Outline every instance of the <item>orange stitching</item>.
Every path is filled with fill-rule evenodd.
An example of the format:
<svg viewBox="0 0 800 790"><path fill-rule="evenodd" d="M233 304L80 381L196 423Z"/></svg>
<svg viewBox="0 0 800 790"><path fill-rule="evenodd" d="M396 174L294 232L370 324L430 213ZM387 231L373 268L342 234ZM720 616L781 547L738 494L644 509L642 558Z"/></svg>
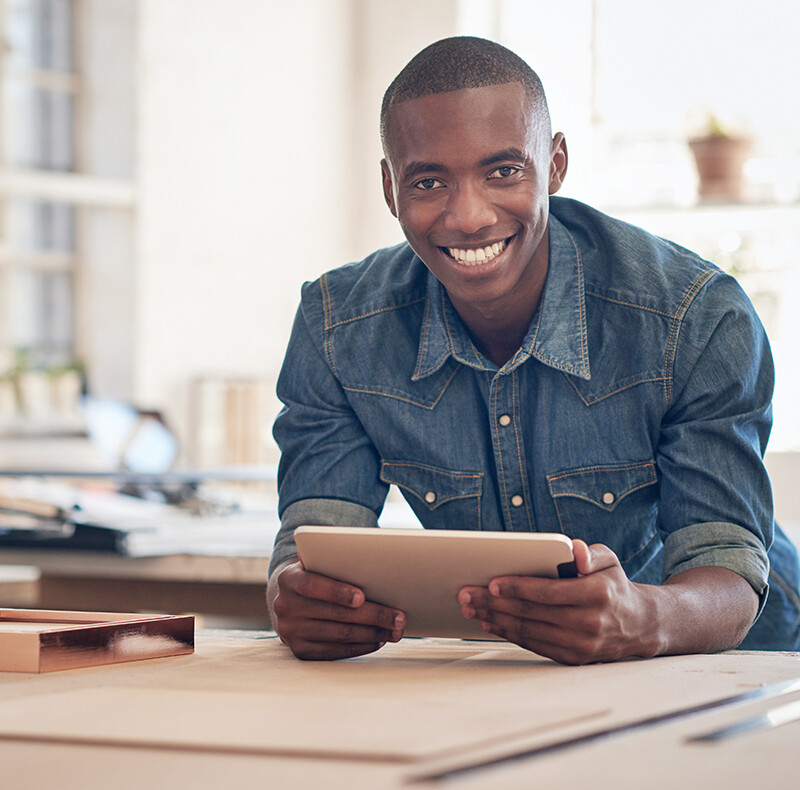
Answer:
<svg viewBox="0 0 800 790"><path fill-rule="evenodd" d="M442 390L437 396L435 401L430 405L405 397L375 390L365 389L354 387L349 387L342 385L343 390L356 393L363 394L381 396L391 398L423 408L430 410L434 409L441 399L453 379L460 370L456 367L452 374L444 384Z"/></svg>
<svg viewBox="0 0 800 790"><path fill-rule="evenodd" d="M715 270L709 269L696 279L685 295L678 309L668 338L665 357L664 374L664 384L665 406L668 407L672 396L671 373L674 363L674 358L677 352L678 337L682 323L689 306L698 292L715 274Z"/></svg>
<svg viewBox="0 0 800 790"><path fill-rule="evenodd" d="M557 480L576 475L591 474L600 471L626 471L634 469L639 469L651 467L655 469L655 462L651 461L621 466L614 466L610 467L604 466L596 466L577 469L555 475L548 475L546 479L550 481Z"/></svg>
<svg viewBox="0 0 800 790"><path fill-rule="evenodd" d="M636 491L656 483L657 479L650 480L622 493L614 502L611 506L607 506L588 496L573 492L557 493L551 493L552 498L569 497L589 502L609 512L613 512L619 502L623 501L626 497Z"/></svg>
<svg viewBox="0 0 800 790"><path fill-rule="evenodd" d="M580 322L581 354L582 371L586 373L588 369L588 363L586 357L587 335L585 308L585 300L581 299L579 294L578 304L579 304ZM563 227L573 246L575 253L578 272L579 292L585 296L585 285L582 274L582 270L580 250L574 238L567 228Z"/></svg>
<svg viewBox="0 0 800 790"><path fill-rule="evenodd" d="M333 355L333 338L329 323L332 314L331 310L330 295L328 288L328 280L327 275L323 275L320 279L320 284L323 294L323 303L325 330L325 338L324 347L328 362L335 376L338 377Z"/></svg>
<svg viewBox="0 0 800 790"><path fill-rule="evenodd" d="M421 297L411 301L397 305L386 306L363 314L339 321L330 325L331 329L366 318L386 312L405 308L419 303L425 301L426 297Z"/></svg>
<svg viewBox="0 0 800 790"><path fill-rule="evenodd" d="M440 469L441 468L405 462L381 461L382 467L401 468L408 468L426 471L430 471L449 476L458 479L480 479L484 476L482 472L474 473L463 473ZM386 481L390 483L395 481Z"/></svg>
<svg viewBox="0 0 800 790"><path fill-rule="evenodd" d="M663 311L610 297L596 292L586 291L587 295L606 301L623 306L629 307L636 309L653 313L672 319L677 318L677 315L669 313Z"/></svg>
<svg viewBox="0 0 800 790"><path fill-rule="evenodd" d="M508 494L503 457L502 443L498 427L497 414L498 409L497 404L497 393L498 387L495 382L489 386L493 404L492 411L493 415L492 424L492 432L496 439L499 459L500 475L503 491L503 507L506 513L507 523L513 527L511 512L508 505Z"/></svg>
<svg viewBox="0 0 800 790"><path fill-rule="evenodd" d="M533 520L530 508L530 490L526 483L526 476L524 473L520 438L516 420L516 395L518 379L515 370L512 374L512 410L515 438L518 454L518 462L523 490L524 500L529 528L533 531Z"/></svg>
<svg viewBox="0 0 800 790"><path fill-rule="evenodd" d="M564 374L568 381L582 401L586 406L590 406L603 400L609 397L617 394L637 385L645 383L654 383L664 381L663 377L643 379L638 380L603 395L595 400L591 401L586 400L572 380Z"/></svg>
<svg viewBox="0 0 800 790"><path fill-rule="evenodd" d="M414 377L421 376L423 372L420 368L427 346L429 330L429 315L431 299L426 299L426 303L421 332L421 343L418 352L418 363L412 378ZM431 368L426 368L425 372L426 372Z"/></svg>

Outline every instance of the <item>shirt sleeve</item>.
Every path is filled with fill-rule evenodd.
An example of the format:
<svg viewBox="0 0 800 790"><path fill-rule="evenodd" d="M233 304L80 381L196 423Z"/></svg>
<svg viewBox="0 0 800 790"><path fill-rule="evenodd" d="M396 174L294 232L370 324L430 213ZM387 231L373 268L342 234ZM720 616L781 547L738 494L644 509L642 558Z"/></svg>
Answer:
<svg viewBox="0 0 800 790"><path fill-rule="evenodd" d="M764 602L766 596L769 565L766 555L774 534L771 490L763 459L772 423L771 403L774 378L772 358L766 334L750 302L734 279L719 273L694 299L674 335L673 372L670 406L662 424L658 455L661 525L665 533L664 568L665 578L691 568L713 565L728 568L745 578Z"/></svg>
<svg viewBox="0 0 800 790"><path fill-rule="evenodd" d="M311 284L304 287L304 298L298 311L277 385L277 394L284 405L273 426L273 434L281 452L278 474L280 528L273 555L275 562L284 561L295 553L292 536L295 527L301 524L336 524L348 526L375 526L389 488L379 477L380 460L377 451L351 406L325 355L324 321Z"/></svg>

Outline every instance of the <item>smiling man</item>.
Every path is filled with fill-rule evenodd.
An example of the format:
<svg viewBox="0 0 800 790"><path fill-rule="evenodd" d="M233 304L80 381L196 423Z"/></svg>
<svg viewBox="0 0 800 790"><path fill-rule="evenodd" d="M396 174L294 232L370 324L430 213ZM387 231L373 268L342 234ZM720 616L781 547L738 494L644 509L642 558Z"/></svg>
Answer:
<svg viewBox="0 0 800 790"><path fill-rule="evenodd" d="M300 524L376 526L390 483L398 486L425 528L562 532L573 539L578 579L497 578L486 588L464 588L459 597L464 617L479 620L485 630L559 662L574 663L730 648L798 649L798 554L773 522L770 486L762 461L770 429L773 370L767 339L750 303L732 278L688 251L569 199L555 197L567 172L567 150L563 134L552 134L542 83L526 63L507 49L483 39L460 37L437 42L414 57L386 91L381 114L383 190L408 242L330 272L305 287L277 390L284 404L274 428L282 453L279 476L281 525L272 559L268 596L278 634L299 658L330 659L364 654L403 637L404 613L370 601L355 587L306 571L297 557L292 531Z"/></svg>

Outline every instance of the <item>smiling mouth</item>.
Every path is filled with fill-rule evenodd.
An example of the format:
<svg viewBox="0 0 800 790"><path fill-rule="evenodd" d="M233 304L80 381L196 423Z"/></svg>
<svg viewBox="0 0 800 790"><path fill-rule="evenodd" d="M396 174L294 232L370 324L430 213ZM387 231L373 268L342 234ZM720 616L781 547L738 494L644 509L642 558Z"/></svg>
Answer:
<svg viewBox="0 0 800 790"><path fill-rule="evenodd" d="M477 266L488 262L492 260L504 251L512 237L511 238L479 248L441 248L453 259L460 264L467 266Z"/></svg>

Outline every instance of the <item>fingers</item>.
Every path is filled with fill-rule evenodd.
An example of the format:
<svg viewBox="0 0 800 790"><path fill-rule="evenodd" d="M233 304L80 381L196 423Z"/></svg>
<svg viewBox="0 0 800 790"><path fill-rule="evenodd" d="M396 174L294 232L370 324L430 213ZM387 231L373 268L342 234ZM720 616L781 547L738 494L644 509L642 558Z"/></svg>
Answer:
<svg viewBox="0 0 800 790"><path fill-rule="evenodd" d="M289 646L297 657L305 659L327 660L362 655L377 650L389 641L395 642L402 639L406 616L401 611L365 600L364 592L356 587L306 571L299 562L286 567L277 579L278 591L273 603L277 632L283 642Z"/></svg>
<svg viewBox="0 0 800 790"><path fill-rule="evenodd" d="M566 664L583 664L598 660L603 643L604 614L602 608L593 606L557 606L538 604L519 599L496 597L484 590L484 597L470 594L471 604L462 604L462 614L468 618L479 621L483 630L538 654ZM462 599L466 598L466 593L462 589Z"/></svg>
<svg viewBox="0 0 800 790"><path fill-rule="evenodd" d="M276 599L275 609L282 622L283 629L291 625L292 635L300 639L317 641L336 642L398 641L402 637L405 624L404 613L369 602L354 610L305 599L280 601Z"/></svg>
<svg viewBox="0 0 800 790"><path fill-rule="evenodd" d="M279 578L279 591L290 591L306 598L323 601L342 606L354 608L361 606L365 601L364 593L357 587L317 574L305 570L299 562L287 567L281 574Z"/></svg>
<svg viewBox="0 0 800 790"><path fill-rule="evenodd" d="M557 606L585 606L590 604L603 605L608 595L607 579L599 576L592 580L594 575L607 571L624 575L618 559L612 550L601 544L587 545L583 540L573 540L573 550L580 577L565 579L552 579L543 577L517 576L496 577L490 581L488 587L467 586L459 592L459 603L477 608L494 608L501 600L510 599L548 607ZM530 616L538 618L539 612L532 610ZM525 611L524 605L519 611L523 616Z"/></svg>
<svg viewBox="0 0 800 790"><path fill-rule="evenodd" d="M574 542L574 555L579 574L578 578L560 579L517 576L499 577L492 579L487 587L466 587L460 590L458 598L465 618L478 620L486 632L563 663L581 664L618 656L625 629L620 623L620 602L631 594L630 585L615 554L608 548L598 544L590 547L578 540Z"/></svg>
<svg viewBox="0 0 800 790"><path fill-rule="evenodd" d="M329 661L356 657L374 652L384 646L384 642L352 643L338 645L322 642L308 642L294 646L290 645L294 654L298 659L305 660Z"/></svg>
<svg viewBox="0 0 800 790"><path fill-rule="evenodd" d="M290 624L286 627L287 635L284 640L298 658L310 660L329 660L356 656L376 651L389 641L399 641L403 632L398 634L374 627L322 621L305 620Z"/></svg>
<svg viewBox="0 0 800 790"><path fill-rule="evenodd" d="M491 613L491 621L485 621L481 623L483 630L542 656L549 658L564 664L581 665L598 661L598 640L588 635L571 635L570 640L565 640L565 631L560 626L521 620L497 613Z"/></svg>

